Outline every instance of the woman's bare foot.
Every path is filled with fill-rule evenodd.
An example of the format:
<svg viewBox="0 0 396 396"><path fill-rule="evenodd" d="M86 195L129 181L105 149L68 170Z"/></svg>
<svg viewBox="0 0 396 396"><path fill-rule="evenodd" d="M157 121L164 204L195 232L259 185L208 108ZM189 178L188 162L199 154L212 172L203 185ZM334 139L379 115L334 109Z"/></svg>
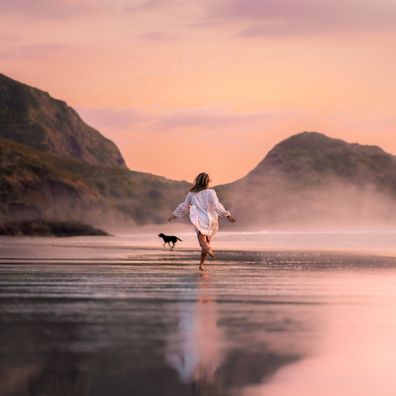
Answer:
<svg viewBox="0 0 396 396"><path fill-rule="evenodd" d="M199 269L200 271L204 271L204 268L202 264L200 264Z"/></svg>

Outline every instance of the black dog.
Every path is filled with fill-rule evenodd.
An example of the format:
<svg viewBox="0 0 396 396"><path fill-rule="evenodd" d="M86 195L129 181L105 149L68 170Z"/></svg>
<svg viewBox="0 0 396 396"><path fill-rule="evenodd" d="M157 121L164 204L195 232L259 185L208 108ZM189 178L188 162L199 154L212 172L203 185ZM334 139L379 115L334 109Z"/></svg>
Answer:
<svg viewBox="0 0 396 396"><path fill-rule="evenodd" d="M164 248L167 243L172 250L174 248L177 241L177 240L182 241L181 239L175 236L168 236L162 233L161 232L158 236L162 238L164 242L163 247L164 245ZM173 245L170 244L171 241Z"/></svg>

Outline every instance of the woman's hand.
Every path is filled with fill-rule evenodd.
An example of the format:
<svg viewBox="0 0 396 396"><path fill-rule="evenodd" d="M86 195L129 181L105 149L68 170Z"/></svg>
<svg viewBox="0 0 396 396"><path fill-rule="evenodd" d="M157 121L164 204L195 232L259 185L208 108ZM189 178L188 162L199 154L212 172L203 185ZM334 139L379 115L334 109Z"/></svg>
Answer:
<svg viewBox="0 0 396 396"><path fill-rule="evenodd" d="M235 218L234 218L230 215L231 216L227 216L228 221L231 223L235 223L236 222Z"/></svg>
<svg viewBox="0 0 396 396"><path fill-rule="evenodd" d="M169 222L173 220L173 219L177 219L175 218L177 217L172 214L168 219Z"/></svg>

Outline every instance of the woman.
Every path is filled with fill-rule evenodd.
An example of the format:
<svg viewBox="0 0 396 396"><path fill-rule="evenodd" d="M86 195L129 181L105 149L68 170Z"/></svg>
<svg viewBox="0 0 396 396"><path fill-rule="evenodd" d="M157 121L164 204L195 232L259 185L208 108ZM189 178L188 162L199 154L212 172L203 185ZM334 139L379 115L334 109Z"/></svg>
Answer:
<svg viewBox="0 0 396 396"><path fill-rule="evenodd" d="M208 173L201 173L196 177L193 185L187 194L185 201L177 206L177 207L167 221L170 221L178 217L182 217L189 212L190 219L196 230L199 243L201 247L201 259L199 268L202 272L204 270L203 265L208 254L214 259L213 251L210 243L218 229L218 216L226 217L233 224L235 220L219 201L215 190L208 187L211 182Z"/></svg>

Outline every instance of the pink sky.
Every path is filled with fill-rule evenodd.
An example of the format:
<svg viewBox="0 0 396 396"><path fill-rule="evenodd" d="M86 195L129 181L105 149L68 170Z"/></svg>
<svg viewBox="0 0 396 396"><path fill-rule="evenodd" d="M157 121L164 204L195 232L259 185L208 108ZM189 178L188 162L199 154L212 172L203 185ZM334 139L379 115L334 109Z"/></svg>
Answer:
<svg viewBox="0 0 396 396"><path fill-rule="evenodd" d="M110 0L0 0L0 72L49 92L52 96L65 100L81 114L82 118L116 143L132 169L149 172L175 179L191 179L202 169L210 172L215 184L231 181L243 176L257 164L274 144L291 135L306 130L317 131L352 142L378 145L396 155L395 121L396 85L396 0L266 0L142 0L136 1Z"/></svg>

